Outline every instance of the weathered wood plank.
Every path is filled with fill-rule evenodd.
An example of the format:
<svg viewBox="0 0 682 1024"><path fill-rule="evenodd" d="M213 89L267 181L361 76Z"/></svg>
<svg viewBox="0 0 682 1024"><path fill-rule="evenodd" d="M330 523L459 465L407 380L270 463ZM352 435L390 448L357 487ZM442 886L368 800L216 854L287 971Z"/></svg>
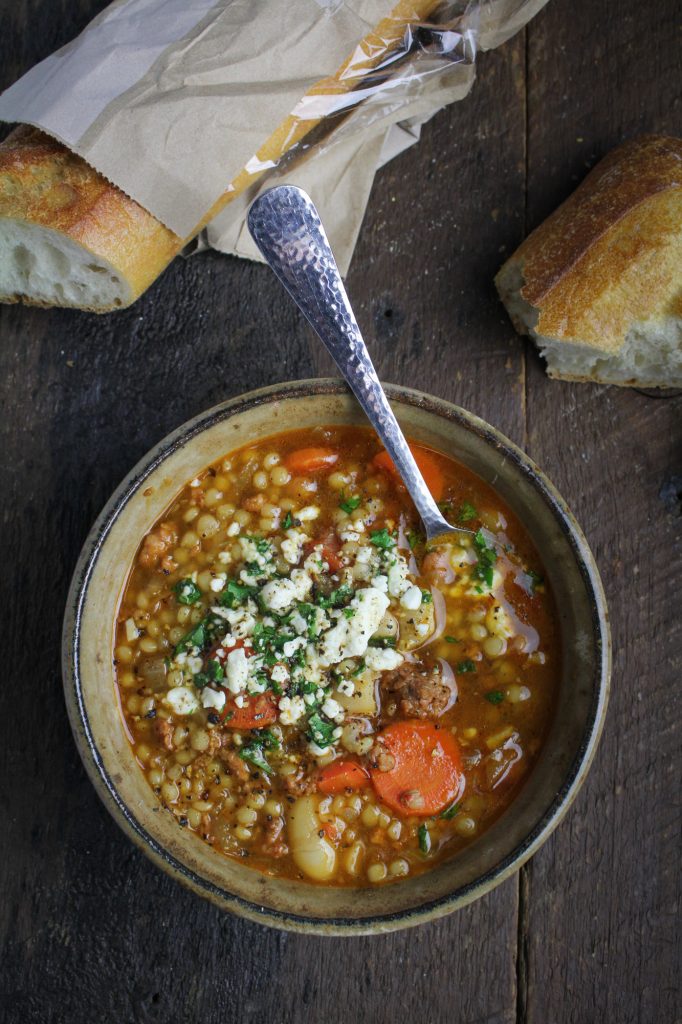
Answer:
<svg viewBox="0 0 682 1024"><path fill-rule="evenodd" d="M168 880L126 841L103 810L79 763L66 721L59 677L60 623L69 575L90 524L115 485L137 458L170 429L211 403L260 385L327 372L326 357L266 269L210 254L175 264L133 309L103 318L58 311L0 308L1 475L5 507L0 556L6 590L7 679L0 689L0 727L5 803L5 856L0 859L1 998L8 1022L181 1021L190 1023L250 1019L282 1022L403 1019L508 1022L515 1019L516 879L458 915L416 931L373 939L329 940L285 935L226 916ZM518 238L524 190L524 40L518 39L483 59L475 95L427 125L422 144L380 174L348 284L382 375L463 403L517 439L523 440L523 355L494 299L491 279L503 247ZM67 22L50 4L17 6L4 0L0 52L12 52L12 62L0 62L6 82L67 38L102 4L75 4ZM26 641L39 636L38 651Z"/></svg>
<svg viewBox="0 0 682 1024"><path fill-rule="evenodd" d="M679 720L682 635L679 611L682 439L680 398L650 398L631 390L547 382L535 355L529 359L528 394L529 450L561 489L583 525L600 566L610 606L614 647L613 693L603 740L589 780L564 824L524 871L524 1003L528 1022L605 1020L625 1024L679 1019L680 942L676 918L680 894ZM554 0L529 29L528 228L536 224L571 191L598 158L623 139L645 131L680 133L681 123L677 5L667 2L645 11L638 3L575 4Z"/></svg>

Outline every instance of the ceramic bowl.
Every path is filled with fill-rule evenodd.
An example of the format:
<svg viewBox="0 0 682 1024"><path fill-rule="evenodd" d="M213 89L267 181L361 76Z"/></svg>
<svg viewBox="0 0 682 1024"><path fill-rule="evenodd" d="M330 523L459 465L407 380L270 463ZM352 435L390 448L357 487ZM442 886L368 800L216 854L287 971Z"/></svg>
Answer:
<svg viewBox="0 0 682 1024"><path fill-rule="evenodd" d="M534 464L520 450L483 421L446 402L398 386L385 387L405 434L454 456L490 483L530 531L544 563L558 605L562 640L562 673L556 713L545 747L531 775L509 809L470 846L425 874L379 888L337 888L267 877L213 851L160 806L133 757L119 709L112 662L117 606L139 542L185 483L215 459L241 445L293 427L366 422L359 407L340 380L313 380L273 386L226 402L194 418L162 441L134 468L111 498L89 535L77 565L68 600L63 637L63 672L66 700L76 743L86 768L105 805L128 836L164 871L221 907L258 922L292 930L325 934L376 933L402 928L442 916L484 894L520 867L544 842L566 812L586 776L603 724L609 684L610 646L605 601L596 566L582 534L563 500Z"/></svg>

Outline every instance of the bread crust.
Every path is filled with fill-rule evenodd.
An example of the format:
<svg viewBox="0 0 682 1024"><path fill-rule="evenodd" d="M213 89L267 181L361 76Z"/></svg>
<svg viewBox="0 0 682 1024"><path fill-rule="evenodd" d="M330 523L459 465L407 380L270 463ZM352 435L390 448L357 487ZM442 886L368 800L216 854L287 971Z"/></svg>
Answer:
<svg viewBox="0 0 682 1024"><path fill-rule="evenodd" d="M50 229L73 240L91 254L109 262L131 289L127 306L136 300L192 238L226 206L260 178L265 171L250 172L243 168L186 239L180 238L73 152L42 131L28 126L19 126L0 146L0 216ZM369 72L384 58L386 50L400 41L407 25L425 17L437 6L437 0L398 0L388 15L366 36L335 74L316 83L306 95L344 94L356 88L363 80L360 72ZM256 155L263 168L273 165L315 128L319 120L302 120L289 116L274 131ZM0 301L40 305L50 305L21 294L0 296ZM107 312L117 307L97 307L88 311ZM344 74L352 63L353 75Z"/></svg>
<svg viewBox="0 0 682 1024"><path fill-rule="evenodd" d="M495 280L504 302L516 291L538 313L534 331L540 336L589 346L609 356L618 354L633 323L661 320L664 316L682 316L682 139L651 135L632 140L611 152L591 171L579 187L546 221L533 231L501 269ZM527 326L514 317L516 327L526 334ZM523 280L520 289L513 289L512 280Z"/></svg>
<svg viewBox="0 0 682 1024"><path fill-rule="evenodd" d="M48 135L30 126L19 126L0 145L0 216L46 228L68 237L94 256L109 262L126 281L131 291L131 301L138 297L162 271L183 246L183 241L119 189L91 168L86 162Z"/></svg>

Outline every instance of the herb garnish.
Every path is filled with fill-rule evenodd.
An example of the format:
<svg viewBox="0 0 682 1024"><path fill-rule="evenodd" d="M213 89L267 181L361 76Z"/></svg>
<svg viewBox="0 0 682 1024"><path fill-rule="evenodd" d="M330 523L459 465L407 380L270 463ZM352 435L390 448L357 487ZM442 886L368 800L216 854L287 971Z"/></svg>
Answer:
<svg viewBox="0 0 682 1024"><path fill-rule="evenodd" d="M201 596L201 592L191 578L186 578L177 582L173 587L178 603L185 605L191 605L197 602Z"/></svg>
<svg viewBox="0 0 682 1024"><path fill-rule="evenodd" d="M321 717L321 715L316 711L308 717L309 736L318 747L324 748L330 744L333 738L333 733L335 729L335 725Z"/></svg>
<svg viewBox="0 0 682 1024"><path fill-rule="evenodd" d="M256 587L242 585L235 580L228 580L218 599L218 604L223 607L234 608L246 601L250 597L254 597L258 591ZM255 568L260 569L260 567Z"/></svg>
<svg viewBox="0 0 682 1024"><path fill-rule="evenodd" d="M460 508L458 514L458 520L461 522L468 522L474 519L478 518L478 513L475 507L468 502L464 502Z"/></svg>
<svg viewBox="0 0 682 1024"><path fill-rule="evenodd" d="M493 581L493 567L497 559L497 554L494 548L489 545L483 532L479 529L474 537L474 546L477 553L478 561L472 573L473 577L486 583L488 587L492 587Z"/></svg>
<svg viewBox="0 0 682 1024"><path fill-rule="evenodd" d="M476 667L474 662L470 659L466 659L456 664L456 672L463 673L471 673L476 672Z"/></svg>
<svg viewBox="0 0 682 1024"><path fill-rule="evenodd" d="M455 801L451 805L441 812L439 816L441 819L450 820L456 816L459 812L461 808L461 801Z"/></svg>
<svg viewBox="0 0 682 1024"><path fill-rule="evenodd" d="M286 514L282 523L282 528L285 530L290 529L293 525L294 520L292 516L291 511L288 510Z"/></svg>
<svg viewBox="0 0 682 1024"><path fill-rule="evenodd" d="M264 752L264 748L265 744L259 739L251 740L242 746L239 751L239 757L249 762L258 768L267 775L271 775L274 771L268 762Z"/></svg>
<svg viewBox="0 0 682 1024"><path fill-rule="evenodd" d="M357 509L360 505L362 500L360 496L353 496L349 498L342 496L342 499L339 503L339 508L349 514Z"/></svg>
<svg viewBox="0 0 682 1024"><path fill-rule="evenodd" d="M353 597L355 592L353 588L348 584L343 584L326 596L321 595L317 597L317 602L318 606L324 609L339 607L343 605Z"/></svg>
<svg viewBox="0 0 682 1024"><path fill-rule="evenodd" d="M457 644L461 643L461 640L453 636L449 635L445 635L444 639L448 643L453 644Z"/></svg>
<svg viewBox="0 0 682 1024"><path fill-rule="evenodd" d="M420 851L425 855L428 855L431 849L431 837L428 828L426 824L421 824L418 829L418 838Z"/></svg>
<svg viewBox="0 0 682 1024"><path fill-rule="evenodd" d="M493 690L485 694L485 697L491 704L496 705L500 703L504 700L504 692L497 690Z"/></svg>
<svg viewBox="0 0 682 1024"><path fill-rule="evenodd" d="M385 550L389 550L396 546L396 543L385 526L382 530L373 531L370 535L370 542L376 547Z"/></svg>

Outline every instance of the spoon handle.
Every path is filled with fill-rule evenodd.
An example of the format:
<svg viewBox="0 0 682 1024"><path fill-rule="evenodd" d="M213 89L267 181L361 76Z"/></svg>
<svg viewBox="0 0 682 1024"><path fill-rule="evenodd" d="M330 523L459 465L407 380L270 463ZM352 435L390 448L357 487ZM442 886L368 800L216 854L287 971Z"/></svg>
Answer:
<svg viewBox="0 0 682 1024"><path fill-rule="evenodd" d="M249 229L264 258L326 346L392 458L425 526L428 539L450 530L425 484L380 383L355 318L321 220L311 199L303 190L291 185L281 185L267 191L252 204L248 216Z"/></svg>

